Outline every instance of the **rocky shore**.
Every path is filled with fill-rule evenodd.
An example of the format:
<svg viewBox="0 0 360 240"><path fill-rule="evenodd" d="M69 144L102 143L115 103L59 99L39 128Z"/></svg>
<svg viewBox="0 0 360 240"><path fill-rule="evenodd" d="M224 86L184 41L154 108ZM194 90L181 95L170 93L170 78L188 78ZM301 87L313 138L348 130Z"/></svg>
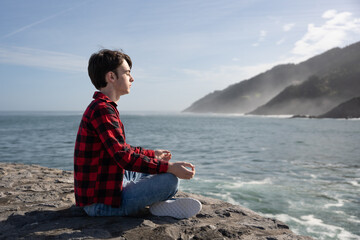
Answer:
<svg viewBox="0 0 360 240"><path fill-rule="evenodd" d="M190 219L178 220L168 217L156 217L151 215L147 209L135 216L129 217L101 217L95 218L87 216L82 209L74 206L73 177L73 172L47 168L39 166L18 164L0 163L0 239L155 239L159 240L164 239L262 239L266 240L285 239L310 239L312 238L297 235L290 230L288 226L277 220L263 217L252 211L243 207L199 195L181 192L176 196L183 197L192 197L201 201L203 205L201 212Z"/></svg>

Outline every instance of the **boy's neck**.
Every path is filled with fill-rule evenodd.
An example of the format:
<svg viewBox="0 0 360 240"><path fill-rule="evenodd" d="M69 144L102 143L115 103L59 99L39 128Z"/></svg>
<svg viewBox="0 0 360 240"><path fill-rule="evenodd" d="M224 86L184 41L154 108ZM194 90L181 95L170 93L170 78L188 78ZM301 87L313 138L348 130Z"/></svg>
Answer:
<svg viewBox="0 0 360 240"><path fill-rule="evenodd" d="M100 91L101 92L105 95L112 101L116 103L119 101L120 97L121 96L117 96L115 92L116 91L110 91L112 90L107 88L104 88L100 89Z"/></svg>

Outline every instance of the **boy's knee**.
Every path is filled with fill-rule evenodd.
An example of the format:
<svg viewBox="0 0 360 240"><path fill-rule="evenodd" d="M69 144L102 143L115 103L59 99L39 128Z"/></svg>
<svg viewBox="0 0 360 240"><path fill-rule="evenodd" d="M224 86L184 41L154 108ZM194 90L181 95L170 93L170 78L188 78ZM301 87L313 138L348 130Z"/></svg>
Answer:
<svg viewBox="0 0 360 240"><path fill-rule="evenodd" d="M174 174L170 173L166 173L167 177L166 181L167 181L169 188L170 191L172 196L173 196L177 193L179 186L180 181L179 180Z"/></svg>
<svg viewBox="0 0 360 240"><path fill-rule="evenodd" d="M175 185L177 189L179 185L179 181L180 182L178 177L177 177L173 174L172 173L168 173L170 176L171 180L169 180L173 183L174 187Z"/></svg>

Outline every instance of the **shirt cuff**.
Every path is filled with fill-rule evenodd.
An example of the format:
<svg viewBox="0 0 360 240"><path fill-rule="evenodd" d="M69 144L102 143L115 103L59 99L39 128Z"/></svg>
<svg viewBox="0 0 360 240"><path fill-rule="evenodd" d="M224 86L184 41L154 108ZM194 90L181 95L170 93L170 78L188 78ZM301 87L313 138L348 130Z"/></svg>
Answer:
<svg viewBox="0 0 360 240"><path fill-rule="evenodd" d="M158 173L166 173L168 170L168 161L156 159L158 160Z"/></svg>

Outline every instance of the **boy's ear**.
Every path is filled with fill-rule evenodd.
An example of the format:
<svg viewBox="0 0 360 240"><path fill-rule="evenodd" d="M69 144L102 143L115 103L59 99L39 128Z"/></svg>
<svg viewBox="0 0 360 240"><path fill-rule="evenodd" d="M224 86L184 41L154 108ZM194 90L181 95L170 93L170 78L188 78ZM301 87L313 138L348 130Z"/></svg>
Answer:
<svg viewBox="0 0 360 240"><path fill-rule="evenodd" d="M115 74L111 71L107 72L105 75L105 79L107 83L112 82L113 82L115 78Z"/></svg>

